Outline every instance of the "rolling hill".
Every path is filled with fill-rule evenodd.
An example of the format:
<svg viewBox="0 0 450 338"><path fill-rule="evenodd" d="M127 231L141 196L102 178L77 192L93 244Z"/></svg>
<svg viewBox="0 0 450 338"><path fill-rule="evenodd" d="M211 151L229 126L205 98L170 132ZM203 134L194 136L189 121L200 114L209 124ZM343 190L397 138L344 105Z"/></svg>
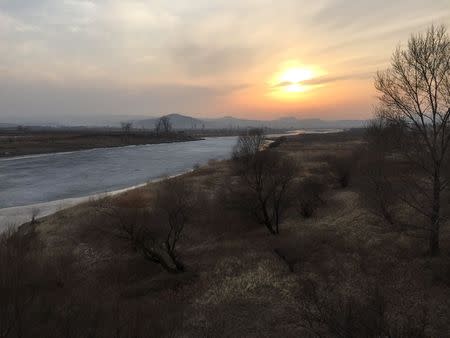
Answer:
<svg viewBox="0 0 450 338"><path fill-rule="evenodd" d="M233 129L259 127L263 127L275 129L321 129L338 128L342 129L362 127L366 124L367 120L332 120L310 119L300 119L293 117L286 117L273 120L255 120L241 119L230 116L216 118L200 119L180 114L170 114L166 115L170 120L174 129L180 130L187 129ZM158 118L152 118L133 121L134 126L140 128L153 129Z"/></svg>

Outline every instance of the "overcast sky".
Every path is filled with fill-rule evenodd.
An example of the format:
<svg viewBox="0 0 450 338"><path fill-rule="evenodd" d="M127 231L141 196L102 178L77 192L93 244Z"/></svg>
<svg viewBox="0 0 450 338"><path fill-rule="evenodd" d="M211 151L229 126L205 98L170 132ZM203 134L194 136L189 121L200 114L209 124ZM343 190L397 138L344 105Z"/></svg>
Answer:
<svg viewBox="0 0 450 338"><path fill-rule="evenodd" d="M407 41L409 35L423 30L432 23L450 25L450 0L366 0L353 1L345 0L129 0L0 0L0 122L16 119L50 119L64 121L99 116L153 116L176 112L202 117L230 115L246 118L275 118L284 116L363 119L369 117L374 100L373 79L374 71L387 67L391 53L399 43ZM283 75L291 69L310 71L309 78L300 83L302 91L288 92Z"/></svg>

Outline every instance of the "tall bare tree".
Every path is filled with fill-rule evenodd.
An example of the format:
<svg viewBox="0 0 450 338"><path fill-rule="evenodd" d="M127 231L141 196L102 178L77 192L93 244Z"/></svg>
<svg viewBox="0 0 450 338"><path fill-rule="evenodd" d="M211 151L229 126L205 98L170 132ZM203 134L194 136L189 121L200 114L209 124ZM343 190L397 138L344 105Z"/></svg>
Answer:
<svg viewBox="0 0 450 338"><path fill-rule="evenodd" d="M279 234L279 225L284 212L289 203L288 195L290 184L295 178L297 171L296 163L291 158L273 150L264 150L248 156L234 159L234 172L239 178L239 184L234 192L238 199L239 207L250 213L255 219L259 223L265 226L271 234Z"/></svg>
<svg viewBox="0 0 450 338"><path fill-rule="evenodd" d="M406 47L399 47L393 55L390 68L377 74L375 82L375 86L379 93L379 116L387 121L399 124L407 130L407 135L404 139L402 152L407 161L416 166L425 174L423 180L417 179L418 192L422 199L412 198L404 198L409 206L420 212L429 219L429 246L430 254L434 256L439 253L439 235L442 218L441 202L443 191L448 188L449 182L444 176L443 167L449 156L450 132L449 120L450 116L450 39L444 26L432 27L424 34L412 35ZM431 208L424 208L422 204L424 198L429 202Z"/></svg>
<svg viewBox="0 0 450 338"><path fill-rule="evenodd" d="M157 120L155 126L155 130L157 135L164 134L169 134L172 130L172 125L168 116L163 116Z"/></svg>
<svg viewBox="0 0 450 338"><path fill-rule="evenodd" d="M132 127L132 122L121 122L121 128L123 132L123 133L127 134L131 131Z"/></svg>

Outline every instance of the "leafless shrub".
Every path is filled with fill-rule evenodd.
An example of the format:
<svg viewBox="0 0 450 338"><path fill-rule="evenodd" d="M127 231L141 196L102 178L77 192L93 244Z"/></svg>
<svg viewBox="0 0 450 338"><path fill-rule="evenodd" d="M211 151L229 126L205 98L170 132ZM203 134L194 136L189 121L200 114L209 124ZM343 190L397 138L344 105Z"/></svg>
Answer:
<svg viewBox="0 0 450 338"><path fill-rule="evenodd" d="M37 217L38 217L40 213L40 209L35 207L33 209L32 207L31 214L31 224L33 224L37 223Z"/></svg>
<svg viewBox="0 0 450 338"><path fill-rule="evenodd" d="M121 122L121 128L123 133L126 134L130 133L131 130L133 125L132 122Z"/></svg>
<svg viewBox="0 0 450 338"><path fill-rule="evenodd" d="M197 195L194 187L182 179L178 178L164 181L160 186L154 206L154 210L162 216L162 220L168 228L168 231L164 241L166 251L180 271L184 270L183 264L178 260L176 250L177 243L179 242L188 223L190 222L195 211L197 200Z"/></svg>
<svg viewBox="0 0 450 338"><path fill-rule="evenodd" d="M98 207L98 211L109 219L109 223L106 230L117 239L129 244L134 251L138 252L147 260L159 264L166 270L170 272L177 272L176 264L172 260L165 250L163 243L164 232L158 223L154 222L153 216L149 209L143 208L123 207L117 206L111 203L105 203Z"/></svg>
<svg viewBox="0 0 450 338"><path fill-rule="evenodd" d="M105 198L104 202L96 207L101 214L108 216L112 223L108 227L115 238L119 239L128 243L147 260L159 264L166 270L173 273L184 271L184 266L179 259L177 253L177 245L181 238L195 206L195 194L190 186L180 178L166 179L159 184L155 200L151 208L119 205L115 205L113 201Z"/></svg>
<svg viewBox="0 0 450 338"><path fill-rule="evenodd" d="M301 299L300 308L305 327L317 337L375 337L426 337L426 330L429 324L427 311L423 306L422 310L413 314L403 312L401 320L396 316L391 314L389 310L389 298L384 294L384 290L376 285L364 287L361 293L354 289L351 294L347 294L345 289L333 282L328 281L320 283L310 279L305 281L301 289Z"/></svg>
<svg viewBox="0 0 450 338"><path fill-rule="evenodd" d="M238 185L234 191L234 195L237 200L240 207L251 214L258 223L265 225L272 234L279 234L279 225L284 212L289 204L288 191L291 183L295 177L297 172L297 167L293 160L273 150L267 150L255 153L249 156L242 156L237 158L233 161L234 173L239 179Z"/></svg>
<svg viewBox="0 0 450 338"><path fill-rule="evenodd" d="M236 145L233 150L232 159L243 159L248 158L254 155L261 150L265 143L266 139L263 129L251 129L244 134L240 136Z"/></svg>
<svg viewBox="0 0 450 338"><path fill-rule="evenodd" d="M158 301L150 298L134 299L123 295L131 279L129 274L123 284L118 284L113 276L103 279L96 279L98 271L92 270L86 275L85 268L74 255L56 250L46 251L38 239L33 227L27 225L18 230L11 230L0 235L0 337L115 337L122 338L137 337L172 336L182 323L183 303L169 301L159 294ZM108 264L115 265L115 261Z"/></svg>
<svg viewBox="0 0 450 338"><path fill-rule="evenodd" d="M308 218L312 216L320 206L324 203L323 199L323 195L326 190L326 185L316 178L307 178L298 184L298 186L295 197L296 203L296 207L301 216Z"/></svg>
<svg viewBox="0 0 450 338"><path fill-rule="evenodd" d="M358 187L361 192L361 196L364 203L373 214L383 219L391 225L394 225L400 221L396 217L398 201L397 191L394 188L394 183L400 167L392 157L398 146L403 133L402 128L394 125L390 125L381 120L377 119L372 121L367 127L365 136L367 143L366 148L358 167Z"/></svg>
<svg viewBox="0 0 450 338"><path fill-rule="evenodd" d="M337 181L342 188L346 188L350 183L353 174L359 158L359 152L355 152L347 154L336 156L328 156L326 160L333 176Z"/></svg>
<svg viewBox="0 0 450 338"><path fill-rule="evenodd" d="M368 161L364 164L363 179L360 185L359 185L365 204L373 214L383 219L391 225L395 225L398 221L396 218L397 202L396 195L393 188L392 183L386 175L383 164L379 162Z"/></svg>

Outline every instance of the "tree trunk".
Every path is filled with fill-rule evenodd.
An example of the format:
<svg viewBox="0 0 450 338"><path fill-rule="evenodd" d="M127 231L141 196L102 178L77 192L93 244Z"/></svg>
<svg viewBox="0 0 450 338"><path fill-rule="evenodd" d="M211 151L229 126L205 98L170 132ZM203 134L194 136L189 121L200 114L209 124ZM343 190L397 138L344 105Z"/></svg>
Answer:
<svg viewBox="0 0 450 338"><path fill-rule="evenodd" d="M261 207L261 209L263 216L263 222L264 224L272 235L276 235L277 234L275 229L274 228L272 221L269 216L269 214L267 210L267 202L265 201L261 198L259 198Z"/></svg>
<svg viewBox="0 0 450 338"><path fill-rule="evenodd" d="M185 270L184 264L179 260L177 258L174 252L173 251L169 251L168 254L176 268L176 270L180 272L184 272Z"/></svg>
<svg viewBox="0 0 450 338"><path fill-rule="evenodd" d="M277 234L273 227L271 222L268 220L267 219L264 223L267 228L272 235L276 235Z"/></svg>
<svg viewBox="0 0 450 338"><path fill-rule="evenodd" d="M146 249L147 248L142 248L142 252L143 252L145 258L150 261L154 262L162 266L167 272L172 273L179 273L184 271L184 267L183 270L178 269L180 268L180 267L178 262L175 262L171 256L167 254L164 258L164 254L160 254L152 250Z"/></svg>
<svg viewBox="0 0 450 338"><path fill-rule="evenodd" d="M441 191L440 176L437 170L433 178L433 199L431 220L430 229L429 245L430 255L435 256L439 255L440 248L439 248L440 214L440 199Z"/></svg>
<svg viewBox="0 0 450 338"><path fill-rule="evenodd" d="M275 217L274 216L275 233L278 234L279 234L279 206L280 205L276 204L274 206L274 211Z"/></svg>

